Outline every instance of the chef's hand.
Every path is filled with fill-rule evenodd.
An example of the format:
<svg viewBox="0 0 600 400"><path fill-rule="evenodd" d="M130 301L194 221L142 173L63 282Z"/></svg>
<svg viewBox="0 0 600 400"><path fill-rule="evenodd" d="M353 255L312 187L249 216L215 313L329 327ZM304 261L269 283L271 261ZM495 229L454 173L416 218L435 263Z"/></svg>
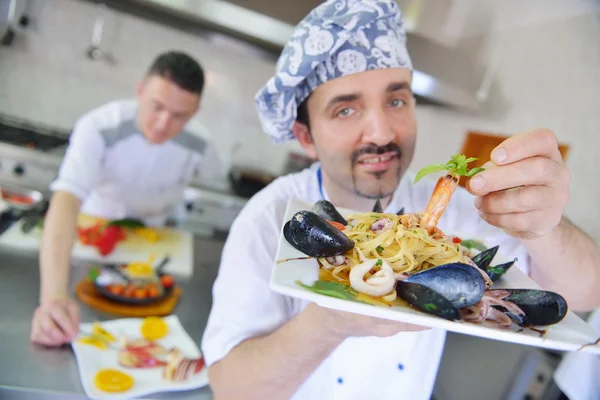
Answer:
<svg viewBox="0 0 600 400"><path fill-rule="evenodd" d="M49 301L40 305L35 311L32 323L31 338L32 342L47 346L60 346L70 342L75 338L78 333L79 325L79 307L77 303L71 299L67 298L62 298Z"/></svg>
<svg viewBox="0 0 600 400"><path fill-rule="evenodd" d="M482 218L491 224L501 228L509 234L520 239L535 239L546 235L556 228L561 220L564 209L569 199L569 189L570 173L563 162L556 137L551 131L544 129L536 129L507 139L491 152L491 161L483 166L487 169L469 180L467 188L476 197L475 204Z"/></svg>

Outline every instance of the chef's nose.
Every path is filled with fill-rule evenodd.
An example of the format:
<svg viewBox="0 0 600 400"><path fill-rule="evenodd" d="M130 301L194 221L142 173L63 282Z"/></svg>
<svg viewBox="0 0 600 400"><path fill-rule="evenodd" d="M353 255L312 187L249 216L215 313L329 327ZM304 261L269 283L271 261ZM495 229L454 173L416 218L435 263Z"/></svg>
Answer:
<svg viewBox="0 0 600 400"><path fill-rule="evenodd" d="M377 110L372 112L366 120L363 132L363 139L365 142L372 143L379 146L383 146L388 144L394 140L395 136L392 124L389 116L385 112L384 110Z"/></svg>
<svg viewBox="0 0 600 400"><path fill-rule="evenodd" d="M155 127L158 130L165 130L168 126L170 122L170 117L169 113L165 112L160 112L156 120Z"/></svg>

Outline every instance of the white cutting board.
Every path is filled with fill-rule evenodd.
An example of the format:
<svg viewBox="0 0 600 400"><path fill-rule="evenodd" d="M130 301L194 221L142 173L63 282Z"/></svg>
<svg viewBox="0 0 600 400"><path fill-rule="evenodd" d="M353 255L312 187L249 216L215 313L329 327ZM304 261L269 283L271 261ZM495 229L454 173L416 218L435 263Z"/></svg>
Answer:
<svg viewBox="0 0 600 400"><path fill-rule="evenodd" d="M78 240L73 247L71 256L74 261L109 263L125 263L135 261L147 261L151 255L154 255L156 264L167 254L171 257L169 262L164 268L164 272L187 277L191 276L193 272L193 233L172 229L161 228L157 230L159 234L159 240L153 243L142 237L129 233L127 239L119 243L109 255L105 256L100 255L95 247L81 244ZM0 236L0 246L27 251L39 251L42 231L38 227L25 234L21 229L23 221L19 220ZM79 226L85 226L93 221L92 217L80 216Z"/></svg>

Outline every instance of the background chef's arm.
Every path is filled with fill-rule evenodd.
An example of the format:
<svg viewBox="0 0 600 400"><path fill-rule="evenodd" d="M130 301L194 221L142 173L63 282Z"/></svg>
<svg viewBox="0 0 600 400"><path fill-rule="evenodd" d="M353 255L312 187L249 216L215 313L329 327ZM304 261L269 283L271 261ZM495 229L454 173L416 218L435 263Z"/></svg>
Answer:
<svg viewBox="0 0 600 400"><path fill-rule="evenodd" d="M70 258L71 251L76 235L76 225L81 202L77 197L66 191L58 191L53 194L45 220L40 251L40 270L41 282L40 303L44 304L55 299L67 297L68 293Z"/></svg>
<svg viewBox="0 0 600 400"><path fill-rule="evenodd" d="M553 232L539 239L523 241L531 257L531 276L543 288L556 291L565 297L569 306L572 310L585 312L590 311L600 306L600 258L600 253L597 245L589 236L563 216L562 220Z"/></svg>
<svg viewBox="0 0 600 400"><path fill-rule="evenodd" d="M77 220L81 205L92 189L97 179L98 174L105 152L105 141L92 122L84 117L78 121L70 137L68 147L57 178L50 187L54 193L50 201L50 205L45 219L40 252L40 276L41 280L40 297L41 303L68 296L68 288L71 251L76 237Z"/></svg>

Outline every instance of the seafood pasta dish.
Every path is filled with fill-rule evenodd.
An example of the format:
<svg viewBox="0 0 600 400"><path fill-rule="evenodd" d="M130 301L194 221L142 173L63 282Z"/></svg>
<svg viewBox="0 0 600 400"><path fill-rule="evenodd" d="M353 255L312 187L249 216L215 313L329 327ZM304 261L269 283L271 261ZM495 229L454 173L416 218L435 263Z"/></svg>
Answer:
<svg viewBox="0 0 600 400"><path fill-rule="evenodd" d="M405 214L402 210L396 214L383 213L379 200L371 212L357 213L342 216L331 202L324 200L317 202L311 209L297 212L283 227L284 237L293 247L319 262L319 279L311 286L298 282L304 288L324 295L386 307L402 304L442 318L489 325L501 328L511 327L513 323L522 326L552 325L563 319L567 311L567 304L563 297L553 292L529 289L494 289L493 284L513 266L517 259L498 265L491 265L499 246L486 249L481 243L461 240L440 230L437 224L458 185L459 176L473 176L483 168L468 169L467 164L475 159L456 154L447 164L436 164L426 167L418 173L414 183L431 172L445 171L445 175L439 178L425 210L419 213Z"/></svg>

